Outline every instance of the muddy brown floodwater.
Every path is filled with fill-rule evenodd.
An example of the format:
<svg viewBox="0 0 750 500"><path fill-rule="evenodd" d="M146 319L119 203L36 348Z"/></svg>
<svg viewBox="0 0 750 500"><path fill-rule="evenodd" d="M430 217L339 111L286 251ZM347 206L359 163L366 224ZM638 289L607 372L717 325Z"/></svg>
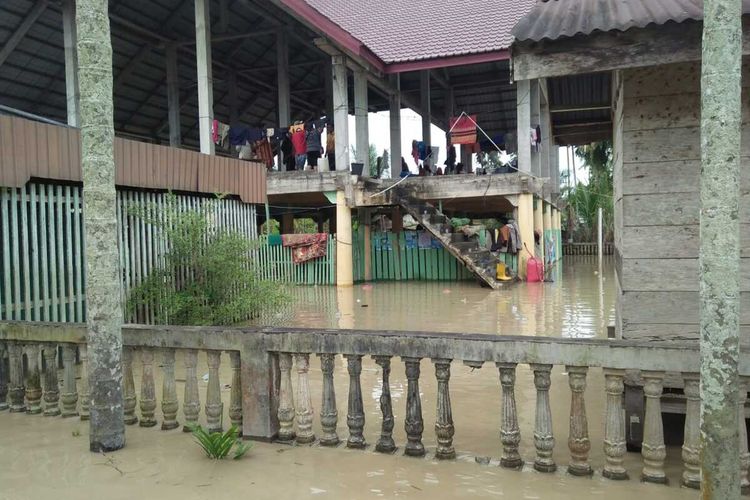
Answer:
<svg viewBox="0 0 750 500"><path fill-rule="evenodd" d="M574 478L565 473L570 392L562 366L553 370L550 396L556 442L554 457L560 467L556 474L538 474L528 465L520 472L504 470L495 464L500 455L500 386L496 367L487 365L477 371L454 362L450 382L457 460L445 462L434 460L435 440L434 432L436 383L432 363L423 359L420 386L425 426L424 439L428 458L418 459L403 457L405 392L406 381L402 362L394 358L391 385L396 425L393 436L400 449L393 455L377 455L370 446L366 451L257 443L243 460L215 462L205 459L190 437L181 432L127 427L127 448L105 456L88 453L87 426L78 420L0 413L0 499L162 499L166 500L244 498L432 498L579 499L583 498L630 499L638 496L656 500L698 498L697 492L680 488L680 448L668 447L667 472L671 486L640 484L640 455L628 453L625 464L633 480L618 482L601 478L604 389L601 369L589 371L586 401L592 447L590 460L597 471L593 478ZM281 312L262 319L265 324L284 326L447 331L451 332L578 337L606 336L606 326L614 320L614 286L611 262L600 273L594 259L568 258L555 283L516 286L509 290L489 291L471 283L381 283L344 290L324 287L297 288L293 291L296 301ZM535 395L532 374L526 365L517 369L516 395L522 439L520 451L527 464L534 458L533 438ZM363 360L362 384L366 417L365 436L372 445L380 433L380 371L371 359ZM335 372L340 437L346 437L347 371L340 357ZM318 358L311 359L310 383L315 415L321 402L322 380ZM221 383L230 381L228 358L222 357ZM178 395L182 396L182 358L177 356ZM490 465L478 465L475 457L491 457ZM225 423L230 388L224 387ZM203 356L198 367L205 373L206 362ZM318 418L313 429L320 434ZM200 398L205 401L205 381Z"/></svg>

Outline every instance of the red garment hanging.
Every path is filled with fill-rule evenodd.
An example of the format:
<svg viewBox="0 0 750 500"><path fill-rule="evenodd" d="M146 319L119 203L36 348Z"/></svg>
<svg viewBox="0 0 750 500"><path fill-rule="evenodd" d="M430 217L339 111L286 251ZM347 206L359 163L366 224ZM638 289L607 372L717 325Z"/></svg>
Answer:
<svg viewBox="0 0 750 500"><path fill-rule="evenodd" d="M451 140L451 144L455 145L464 144L473 144L477 143L477 130L476 121L477 115L472 115L470 116L464 114L458 117L454 117L450 119Z"/></svg>

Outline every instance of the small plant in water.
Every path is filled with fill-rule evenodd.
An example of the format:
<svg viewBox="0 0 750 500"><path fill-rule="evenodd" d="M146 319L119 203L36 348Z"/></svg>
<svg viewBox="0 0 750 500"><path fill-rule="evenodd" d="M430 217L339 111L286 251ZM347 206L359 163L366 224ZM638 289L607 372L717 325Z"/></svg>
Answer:
<svg viewBox="0 0 750 500"><path fill-rule="evenodd" d="M234 459L239 459L252 447L251 443L242 441L239 437L239 431L238 426L234 425L224 433L220 432L209 432L201 426L197 424L193 424L189 426L191 432L208 457L216 460L225 458L234 447Z"/></svg>

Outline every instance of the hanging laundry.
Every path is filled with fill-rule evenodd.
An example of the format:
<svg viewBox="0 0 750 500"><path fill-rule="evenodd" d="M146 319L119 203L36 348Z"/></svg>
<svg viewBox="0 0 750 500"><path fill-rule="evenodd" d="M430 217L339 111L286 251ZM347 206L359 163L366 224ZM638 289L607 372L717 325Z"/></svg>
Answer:
<svg viewBox="0 0 750 500"><path fill-rule="evenodd" d="M418 141L414 140L412 142L412 153L411 153L416 165L419 166L419 152Z"/></svg>
<svg viewBox="0 0 750 500"><path fill-rule="evenodd" d="M259 128L241 127L231 127L228 132L229 144L233 146L242 146L249 142L252 143L260 140L266 137L265 130Z"/></svg>
<svg viewBox="0 0 750 500"><path fill-rule="evenodd" d="M539 125L537 125L535 130L536 134L536 139L537 145L541 145L542 140L542 136L541 129Z"/></svg>
<svg viewBox="0 0 750 500"><path fill-rule="evenodd" d="M294 147L294 151L295 155L306 155L306 142L304 126L303 124L296 124L292 126L291 125L290 130L292 143Z"/></svg>
<svg viewBox="0 0 750 500"><path fill-rule="evenodd" d="M328 234L323 233L317 234L290 234L282 235L282 243L284 247L290 247L292 250L293 263L298 264L318 258L326 256L327 252Z"/></svg>
<svg viewBox="0 0 750 500"><path fill-rule="evenodd" d="M428 158L428 147L425 142L421 141L417 141L417 146L419 155L419 159L423 161Z"/></svg>
<svg viewBox="0 0 750 500"><path fill-rule="evenodd" d="M274 161L274 157L271 146L270 142L265 138L257 141L253 144L253 148L256 158L265 163L268 168L273 167Z"/></svg>
<svg viewBox="0 0 750 500"><path fill-rule="evenodd" d="M224 149L228 149L228 135L230 126L217 120L212 120L212 139L214 143Z"/></svg>
<svg viewBox="0 0 750 500"><path fill-rule="evenodd" d="M460 144L473 144L477 142L477 127L476 123L477 115L473 115L469 116L464 114L456 118L456 117L450 119L450 136L451 144L457 145Z"/></svg>

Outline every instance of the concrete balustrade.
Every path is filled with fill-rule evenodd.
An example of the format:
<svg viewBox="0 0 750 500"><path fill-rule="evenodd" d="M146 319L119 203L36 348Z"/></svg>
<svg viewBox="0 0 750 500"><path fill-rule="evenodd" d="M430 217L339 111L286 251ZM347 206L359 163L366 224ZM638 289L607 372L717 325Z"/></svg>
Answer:
<svg viewBox="0 0 750 500"><path fill-rule="evenodd" d="M366 413L361 376L364 357L372 358L382 375L376 388L365 386L364 391L379 391L379 407L382 418L372 451L391 454L401 445L406 456L454 460L461 441L454 424L450 390L451 367L459 363L480 370L486 363L494 364L499 373L497 447L500 466L510 469L532 468L548 474L559 469L553 454L557 442L552 425L551 391L570 390L568 440L569 458L558 466L574 476L600 475L613 481L636 477L648 482L681 484L694 489L700 486L699 451L699 353L696 345L591 339L562 339L438 333L250 328L126 327L124 331L123 376L125 422L150 427L161 421L161 429L168 430L181 426L204 421L212 432L225 428L220 371L223 353L227 353L230 377L228 420L241 427L246 439L276 440L294 445L320 444L331 448L340 444L335 382L347 391L346 425L348 432L345 446L356 449L367 449ZM61 324L0 323L0 410L68 416L83 414L86 408L85 328L81 325ZM666 449L661 414L661 399L666 373L679 373L684 383L686 414L682 454L683 468L679 477L669 478L665 468ZM640 370L646 399L641 466L625 465L625 419L623 406L625 370ZM531 436L521 436L516 398L517 373L528 369L536 395ZM433 438L428 436L428 447L422 442L425 427L420 380L423 359L434 365L435 390L423 398L435 405ZM604 400L603 442L591 443L586 407L592 396ZM406 377L403 408L394 409L391 394L391 371L398 368ZM740 371L743 376L738 410L743 416L750 365L747 355L741 357ZM320 394L311 393L310 360L319 357L322 386ZM746 444L741 449L740 469L743 489L747 490L750 458ZM603 377L604 389L598 397L585 390L592 377ZM407 439L397 444L392 431L401 419ZM345 363L347 376L334 380L337 362ZM592 445L604 450L604 459L590 459ZM205 355L207 377L199 377L199 359ZM58 375L57 349L62 347L62 383ZM551 376L555 369L567 375L566 385ZM161 377L160 401L155 390L155 368ZM199 387L206 388L203 421ZM522 457L522 438L534 451ZM176 385L184 380L181 408ZM318 417L322 431L318 437L313 430ZM743 424L740 436L747 443ZM312 401L321 403L318 411Z"/></svg>

